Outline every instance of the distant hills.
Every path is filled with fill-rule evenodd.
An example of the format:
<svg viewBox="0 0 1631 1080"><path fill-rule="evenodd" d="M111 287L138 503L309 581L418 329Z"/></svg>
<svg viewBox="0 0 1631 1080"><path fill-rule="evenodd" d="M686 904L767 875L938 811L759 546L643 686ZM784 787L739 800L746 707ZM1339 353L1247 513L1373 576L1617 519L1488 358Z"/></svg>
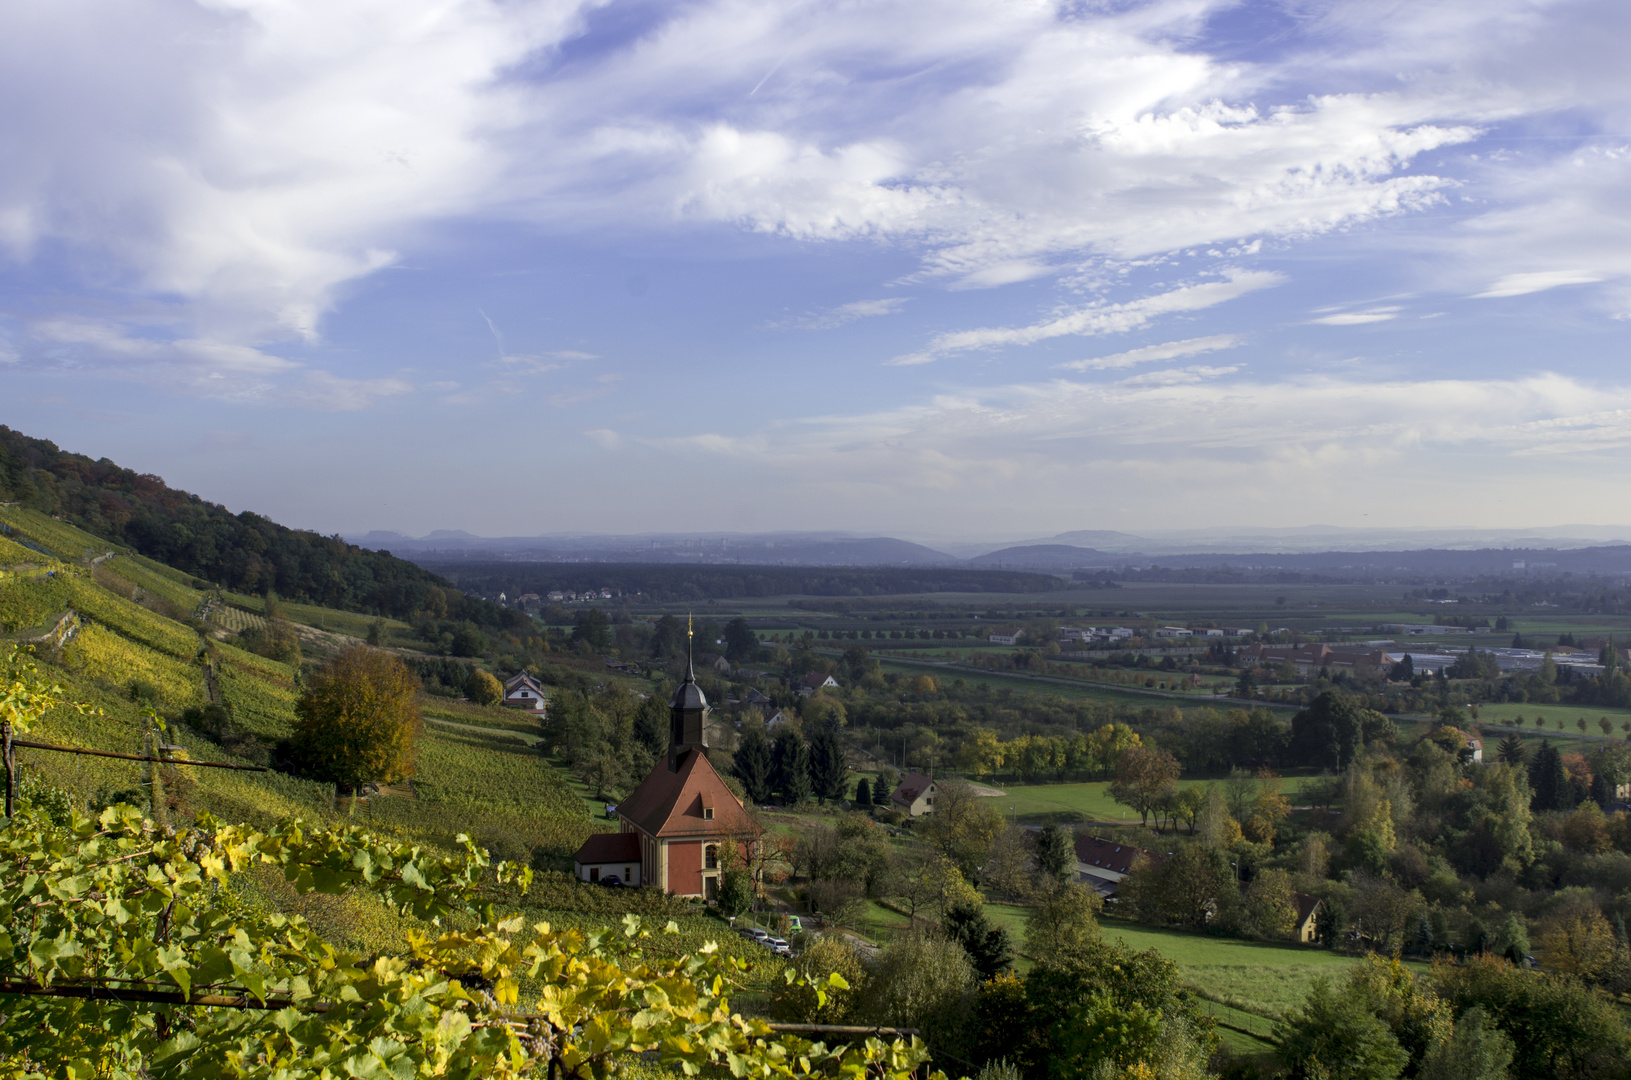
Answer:
<svg viewBox="0 0 1631 1080"><path fill-rule="evenodd" d="M350 539L365 547L383 549L420 561L446 561L460 558L530 562L600 562L710 565L931 567L963 565L957 556L909 541L886 537L858 537L829 533L675 535L671 534L613 535L582 535L482 538L457 530L439 530L415 539L396 532L373 531Z"/></svg>
<svg viewBox="0 0 1631 1080"><path fill-rule="evenodd" d="M1348 579L1405 576L1526 576L1561 573L1631 574L1631 543L1593 543L1581 534L1596 533L1611 537L1621 530L1583 526L1538 530L1357 530L1315 526L1303 529L1261 530L1227 536L1213 544L1168 533L1159 538L1105 530L1081 530L1039 540L1003 546L955 542L933 546L893 537L860 537L838 533L577 535L483 538L458 530L441 530L416 538L397 533L372 532L351 539L367 547L383 548L448 575L460 563L481 564L487 581L498 563L566 563L770 567L823 567L996 570L1075 576L1085 572L1121 573L1129 569L1194 569L1251 574L1299 573ZM1571 533L1556 539L1540 534Z"/></svg>

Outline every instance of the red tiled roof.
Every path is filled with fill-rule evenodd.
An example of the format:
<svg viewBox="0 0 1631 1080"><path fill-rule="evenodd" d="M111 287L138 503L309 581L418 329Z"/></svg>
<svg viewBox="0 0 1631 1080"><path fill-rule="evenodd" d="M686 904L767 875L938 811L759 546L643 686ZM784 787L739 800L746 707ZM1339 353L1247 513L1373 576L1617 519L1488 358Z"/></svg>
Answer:
<svg viewBox="0 0 1631 1080"><path fill-rule="evenodd" d="M574 856L574 861L580 864L613 863L633 863L641 861L641 853L638 835L631 832L599 833L590 835Z"/></svg>
<svg viewBox="0 0 1631 1080"><path fill-rule="evenodd" d="M666 757L656 765L636 790L619 804L618 814L650 836L665 838L693 835L723 835L756 836L762 831L747 814L703 753L693 749L682 755L677 772L669 772ZM703 818L703 808L710 804L714 811L713 820Z"/></svg>
<svg viewBox="0 0 1631 1080"><path fill-rule="evenodd" d="M1078 836L1074 844L1077 861L1082 864L1097 867L1117 873L1126 873L1130 871L1133 861L1141 856L1158 863L1164 860L1164 855L1097 837Z"/></svg>
<svg viewBox="0 0 1631 1080"><path fill-rule="evenodd" d="M831 677L828 673L814 672L809 672L804 677L802 681L802 685L807 688L816 689L824 687Z"/></svg>

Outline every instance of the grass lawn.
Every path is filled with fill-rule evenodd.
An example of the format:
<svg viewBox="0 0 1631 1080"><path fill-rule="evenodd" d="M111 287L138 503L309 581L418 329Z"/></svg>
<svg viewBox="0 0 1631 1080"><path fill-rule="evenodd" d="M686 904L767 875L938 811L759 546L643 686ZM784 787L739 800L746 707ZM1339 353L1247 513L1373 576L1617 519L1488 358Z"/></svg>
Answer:
<svg viewBox="0 0 1631 1080"><path fill-rule="evenodd" d="M983 781L1002 788L1008 795L991 800L1009 817L1016 817L1021 824L1082 821L1120 821L1137 818L1137 814L1125 806L1114 802L1109 795L1109 782L1094 782L1005 786L999 780L988 779ZM1283 791L1294 803L1298 802L1297 795L1308 778L1289 775L1283 779ZM1181 788L1222 781L1188 779L1178 781Z"/></svg>
<svg viewBox="0 0 1631 1080"><path fill-rule="evenodd" d="M1340 978L1358 959L1321 949L1212 937L1107 920L1103 924L1103 935L1139 950L1153 948L1178 965L1184 982L1215 1003L1268 1019L1302 1005L1315 979L1321 977ZM1409 962L1408 966L1418 975L1428 970L1427 965Z"/></svg>
<svg viewBox="0 0 1631 1080"><path fill-rule="evenodd" d="M1519 726L1525 733L1546 734L1555 738L1559 731L1559 721L1562 721L1562 732L1566 737L1579 738L1578 718L1584 718L1587 723L1586 736L1600 740L1603 735L1598 722L1602 716L1610 720L1616 737L1624 737L1625 731L1621 725L1631 723L1631 709L1617 708L1603 706L1553 705L1511 702L1495 704L1481 704L1478 709L1478 723L1512 725L1518 716L1523 716L1525 723ZM1537 719L1545 719L1545 729L1535 727Z"/></svg>
<svg viewBox="0 0 1631 1080"><path fill-rule="evenodd" d="M906 917L873 901L866 901L864 914L855 922L855 928L864 936L874 941L885 941L896 932L907 928L909 921Z"/></svg>

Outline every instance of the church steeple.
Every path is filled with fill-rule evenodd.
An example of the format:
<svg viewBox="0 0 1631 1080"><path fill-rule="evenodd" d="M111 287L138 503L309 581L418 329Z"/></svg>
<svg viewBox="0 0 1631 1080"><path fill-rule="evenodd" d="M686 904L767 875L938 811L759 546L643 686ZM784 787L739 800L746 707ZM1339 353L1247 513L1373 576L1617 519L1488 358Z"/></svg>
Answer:
<svg viewBox="0 0 1631 1080"><path fill-rule="evenodd" d="M694 633L688 616L687 634L688 644L687 670L684 679L670 700L670 745L668 753L668 766L670 771L677 771L686 752L697 750L706 756L707 750L705 719L708 708L705 696L696 683L691 643Z"/></svg>

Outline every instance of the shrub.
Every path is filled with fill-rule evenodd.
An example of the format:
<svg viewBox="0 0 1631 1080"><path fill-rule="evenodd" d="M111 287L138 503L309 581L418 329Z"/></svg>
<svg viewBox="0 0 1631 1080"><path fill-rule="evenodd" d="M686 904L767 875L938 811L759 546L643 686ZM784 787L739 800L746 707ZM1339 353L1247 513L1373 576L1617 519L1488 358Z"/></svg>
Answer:
<svg viewBox="0 0 1631 1080"><path fill-rule="evenodd" d="M503 699L503 686L496 677L487 671L477 670L472 672L465 686L466 695L475 703L486 706L498 705Z"/></svg>

